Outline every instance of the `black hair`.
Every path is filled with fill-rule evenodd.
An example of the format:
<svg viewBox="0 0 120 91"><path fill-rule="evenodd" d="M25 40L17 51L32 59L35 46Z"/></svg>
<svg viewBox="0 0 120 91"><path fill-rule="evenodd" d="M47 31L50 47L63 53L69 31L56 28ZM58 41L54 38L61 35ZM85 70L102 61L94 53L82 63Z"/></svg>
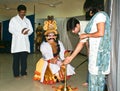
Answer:
<svg viewBox="0 0 120 91"><path fill-rule="evenodd" d="M54 20L54 16L47 16L47 19L50 20Z"/></svg>
<svg viewBox="0 0 120 91"><path fill-rule="evenodd" d="M25 10L26 12L27 9L25 5L20 5L17 7L17 11Z"/></svg>
<svg viewBox="0 0 120 91"><path fill-rule="evenodd" d="M72 30L76 27L77 24L81 24L80 23L75 17L70 18L67 22L67 31Z"/></svg>
<svg viewBox="0 0 120 91"><path fill-rule="evenodd" d="M41 23L38 23L38 25L41 25Z"/></svg>
<svg viewBox="0 0 120 91"><path fill-rule="evenodd" d="M86 11L85 18L86 20L90 20L93 16L90 16L90 11L88 11L87 13ZM94 14L93 13L93 15L94 15Z"/></svg>
<svg viewBox="0 0 120 91"><path fill-rule="evenodd" d="M93 14L97 13L99 10L102 11L104 11L104 4L102 4L99 2L97 1L99 0L86 0L86 2L84 4L83 9L86 10L84 11L89 13L91 10Z"/></svg>

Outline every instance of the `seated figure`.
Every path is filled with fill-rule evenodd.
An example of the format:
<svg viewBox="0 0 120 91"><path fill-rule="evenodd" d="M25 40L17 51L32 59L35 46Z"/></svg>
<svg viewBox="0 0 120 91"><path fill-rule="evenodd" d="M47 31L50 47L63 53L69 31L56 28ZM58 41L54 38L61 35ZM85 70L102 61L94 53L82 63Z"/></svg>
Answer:
<svg viewBox="0 0 120 91"><path fill-rule="evenodd" d="M74 67L73 67L69 64L65 67L66 66L62 64L62 62L64 59L70 52L66 51L62 43L58 38L58 34L57 30L53 29L47 29L49 30L45 30L44 35L43 41L40 46L40 50L42 54L42 58L37 62L34 77L33 79L36 80L40 81L41 83L48 84L53 84L60 81L63 81L65 76L65 69L67 73L67 77L69 77L74 74L75 74Z"/></svg>

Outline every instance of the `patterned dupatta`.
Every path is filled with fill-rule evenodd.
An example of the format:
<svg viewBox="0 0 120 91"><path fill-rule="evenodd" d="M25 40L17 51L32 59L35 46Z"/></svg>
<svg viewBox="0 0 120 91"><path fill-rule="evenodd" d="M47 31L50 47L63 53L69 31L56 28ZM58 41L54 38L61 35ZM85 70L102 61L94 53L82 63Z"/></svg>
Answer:
<svg viewBox="0 0 120 91"><path fill-rule="evenodd" d="M110 29L110 21L109 17L105 12L101 11L95 14L87 25L85 29L85 33L90 33L93 23L94 19L99 13L103 13L106 17L105 28L104 36L101 38L98 51L97 56L97 64L95 65L97 65L99 70L98 71L101 75L102 71L105 72L108 68L110 60L111 56L110 58L111 44L111 40L110 36L111 38Z"/></svg>

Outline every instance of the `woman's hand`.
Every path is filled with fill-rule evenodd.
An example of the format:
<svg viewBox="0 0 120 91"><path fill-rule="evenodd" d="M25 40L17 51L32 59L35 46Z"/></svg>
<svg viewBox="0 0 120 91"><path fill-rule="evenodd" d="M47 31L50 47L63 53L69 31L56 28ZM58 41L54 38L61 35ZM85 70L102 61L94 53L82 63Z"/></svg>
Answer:
<svg viewBox="0 0 120 91"><path fill-rule="evenodd" d="M86 33L82 34L78 37L80 37L80 40L87 38L88 38L88 34L84 34Z"/></svg>

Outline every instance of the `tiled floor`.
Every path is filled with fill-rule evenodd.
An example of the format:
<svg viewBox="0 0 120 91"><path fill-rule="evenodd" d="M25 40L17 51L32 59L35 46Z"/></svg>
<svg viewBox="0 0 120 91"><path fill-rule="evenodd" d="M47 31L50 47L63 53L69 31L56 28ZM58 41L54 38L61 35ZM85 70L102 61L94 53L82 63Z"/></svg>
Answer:
<svg viewBox="0 0 120 91"><path fill-rule="evenodd" d="M10 54L0 54L0 91L53 91L55 90L51 87L54 86L59 86L64 84L62 83L58 83L54 85L45 85L40 83L36 81L33 81L32 79L34 72L36 63L39 59L42 56L39 54L29 54L28 59L28 74L27 78L22 78L18 80L17 81L14 77L13 79L12 68L12 55ZM76 74L70 78L67 82L67 84L74 88L75 87L79 88L78 89L78 91L87 91L87 87L83 87L82 84L84 81L85 83L87 71L87 61L84 61L87 59L86 56L80 55L80 54L73 60L75 61L72 61L71 65L73 65L76 69Z"/></svg>

